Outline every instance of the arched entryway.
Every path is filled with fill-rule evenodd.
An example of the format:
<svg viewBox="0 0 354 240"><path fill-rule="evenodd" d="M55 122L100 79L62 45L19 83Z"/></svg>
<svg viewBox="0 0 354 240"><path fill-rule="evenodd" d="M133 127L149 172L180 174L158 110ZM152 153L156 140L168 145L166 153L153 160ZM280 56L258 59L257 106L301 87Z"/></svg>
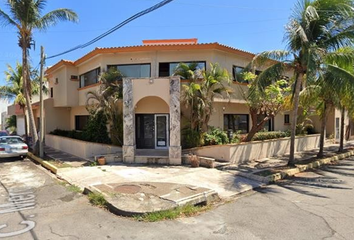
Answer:
<svg viewBox="0 0 354 240"><path fill-rule="evenodd" d="M153 96L149 96L141 99L135 106L135 122L136 132L135 130L136 138L136 149L168 149L169 145L169 112L170 110L168 104L164 100L159 97Z"/></svg>

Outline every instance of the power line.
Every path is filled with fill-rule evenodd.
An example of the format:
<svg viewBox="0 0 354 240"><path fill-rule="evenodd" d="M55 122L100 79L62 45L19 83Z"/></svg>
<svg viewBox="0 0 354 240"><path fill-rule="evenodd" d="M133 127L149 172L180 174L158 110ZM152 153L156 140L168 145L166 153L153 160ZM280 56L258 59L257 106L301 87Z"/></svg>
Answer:
<svg viewBox="0 0 354 240"><path fill-rule="evenodd" d="M84 48L92 44L109 35L125 25L134 20L140 17L156 10L164 6L173 1L174 0L165 0L151 7L136 14L122 22L117 25L106 32L102 34L88 42L77 46L61 53L50 56L45 59L49 59L57 57L63 55L81 48Z"/></svg>

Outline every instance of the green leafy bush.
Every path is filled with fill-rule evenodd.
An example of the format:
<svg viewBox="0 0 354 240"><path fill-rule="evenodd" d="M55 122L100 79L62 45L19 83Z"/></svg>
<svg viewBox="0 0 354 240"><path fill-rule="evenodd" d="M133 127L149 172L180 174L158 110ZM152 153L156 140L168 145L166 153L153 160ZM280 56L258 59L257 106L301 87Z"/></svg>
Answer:
<svg viewBox="0 0 354 240"><path fill-rule="evenodd" d="M83 138L87 141L101 143L107 143L107 144L111 143L111 141L108 134L107 127L107 118L103 113L102 111L88 117L90 118L83 132Z"/></svg>
<svg viewBox="0 0 354 240"><path fill-rule="evenodd" d="M107 120L103 113L102 112L97 114L93 115L90 116L88 123L84 130L82 132L73 130L70 131L57 129L49 133L54 135L66 137L80 140L85 141L110 144L112 142L111 141L108 135L107 128Z"/></svg>
<svg viewBox="0 0 354 240"><path fill-rule="evenodd" d="M182 130L182 148L186 149L191 148L198 147L202 145L202 134L199 132L188 127Z"/></svg>
<svg viewBox="0 0 354 240"><path fill-rule="evenodd" d="M222 130L221 129L212 127L209 131L208 133L204 134L203 139L204 137L204 145L218 145L225 144L229 143L229 139L227 135L227 133Z"/></svg>
<svg viewBox="0 0 354 240"><path fill-rule="evenodd" d="M270 132L260 132L256 133L252 140L255 141L261 141L265 140L274 139L288 137L292 136L290 131L284 131L286 132L280 131L272 131Z"/></svg>

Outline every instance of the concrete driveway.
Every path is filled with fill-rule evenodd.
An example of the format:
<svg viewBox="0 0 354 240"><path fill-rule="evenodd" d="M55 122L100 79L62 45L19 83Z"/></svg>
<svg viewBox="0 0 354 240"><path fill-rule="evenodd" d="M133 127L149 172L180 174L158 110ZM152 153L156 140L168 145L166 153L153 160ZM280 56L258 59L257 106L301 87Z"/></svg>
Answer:
<svg viewBox="0 0 354 240"><path fill-rule="evenodd" d="M252 189L260 186L263 184L228 172L222 171L215 169L199 168L195 168L180 166L152 166L130 165L114 165L110 166L97 166L91 167L69 168L62 169L56 174L61 178L69 182L82 188L98 184L119 183L144 182L163 182L192 185L211 189L217 192L222 199L227 199L235 195Z"/></svg>

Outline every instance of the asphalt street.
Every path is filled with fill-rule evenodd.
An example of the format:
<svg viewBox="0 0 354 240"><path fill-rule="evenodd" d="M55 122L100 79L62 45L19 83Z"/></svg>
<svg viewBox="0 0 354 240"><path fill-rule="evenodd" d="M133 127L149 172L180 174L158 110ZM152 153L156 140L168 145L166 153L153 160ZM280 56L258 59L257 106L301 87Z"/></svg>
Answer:
<svg viewBox="0 0 354 240"><path fill-rule="evenodd" d="M4 161L0 159L0 239L96 239L270 239L354 239L354 194L353 190L354 182L354 157L340 162L338 165L331 165L316 171L303 174L246 194L232 202L226 203L207 212L191 218L181 218L176 220L153 223L138 222L128 218L119 217L105 210L90 205L86 196L71 191L61 184L50 173L28 160L21 161L15 160Z"/></svg>

